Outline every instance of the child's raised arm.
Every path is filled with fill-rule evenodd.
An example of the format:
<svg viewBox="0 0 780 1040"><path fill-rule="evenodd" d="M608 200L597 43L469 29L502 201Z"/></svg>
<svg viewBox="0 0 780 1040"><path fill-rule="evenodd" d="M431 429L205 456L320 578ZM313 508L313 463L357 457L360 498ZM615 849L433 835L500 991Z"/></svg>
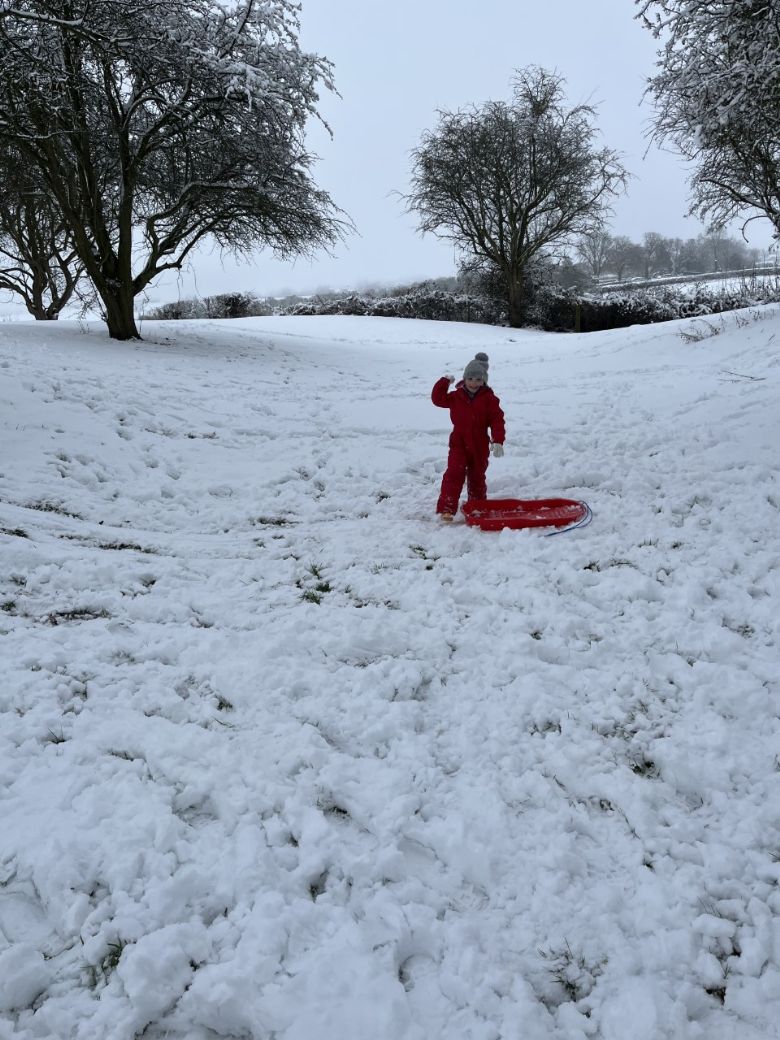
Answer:
<svg viewBox="0 0 780 1040"><path fill-rule="evenodd" d="M447 408L451 405L448 400L448 394L450 385L454 382L454 378L450 375L443 375L434 385L431 395L432 402L439 407Z"/></svg>

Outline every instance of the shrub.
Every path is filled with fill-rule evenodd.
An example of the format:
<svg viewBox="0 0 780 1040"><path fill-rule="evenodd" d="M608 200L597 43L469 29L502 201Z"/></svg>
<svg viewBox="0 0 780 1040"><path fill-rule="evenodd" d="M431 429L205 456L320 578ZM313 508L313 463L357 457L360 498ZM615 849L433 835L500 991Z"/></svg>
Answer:
<svg viewBox="0 0 780 1040"><path fill-rule="evenodd" d="M198 318L221 319L269 315L274 313L274 308L267 299L261 298L252 292L242 293L235 292L215 295L200 299L188 299L160 305L146 313L145 318L156 320L178 320Z"/></svg>
<svg viewBox="0 0 780 1040"><path fill-rule="evenodd" d="M287 312L296 315L360 315L424 319L442 321L477 322L491 324L501 324L504 316L499 306L492 300L467 293L433 288L425 284L397 293L376 298L354 293L341 298L318 298L294 306Z"/></svg>
<svg viewBox="0 0 780 1040"><path fill-rule="evenodd" d="M259 298L253 293L226 293L204 298L207 318L222 318L226 319L268 315L274 312L266 301Z"/></svg>
<svg viewBox="0 0 780 1040"><path fill-rule="evenodd" d="M648 289L620 292L608 292L601 295L579 294L548 286L537 291L528 315L529 324L548 331L576 331L589 332L647 324L688 317L699 317L762 304L780 301L780 285L773 283L756 283L733 291L714 291L698 286L691 292L681 293L677 287L666 286L653 291Z"/></svg>
<svg viewBox="0 0 780 1040"><path fill-rule="evenodd" d="M197 313L197 301L191 300L181 300L163 304L155 308L145 314L146 318L157 320L182 320L190 318L205 316L205 310L201 313Z"/></svg>

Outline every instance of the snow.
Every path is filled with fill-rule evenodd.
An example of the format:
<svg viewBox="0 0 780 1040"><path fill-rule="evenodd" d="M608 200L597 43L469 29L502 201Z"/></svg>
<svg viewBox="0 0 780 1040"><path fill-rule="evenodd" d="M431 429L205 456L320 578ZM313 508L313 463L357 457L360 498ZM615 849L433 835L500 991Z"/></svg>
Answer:
<svg viewBox="0 0 780 1040"><path fill-rule="evenodd" d="M758 273L734 277L723 276L718 278L699 279L691 278L684 281L669 280L668 286L674 293L683 297L708 293L715 295L742 294L749 299L752 294L760 295L777 290L779 283L778 273L769 274ZM663 279L657 279L651 287L662 289L668 287Z"/></svg>
<svg viewBox="0 0 780 1040"><path fill-rule="evenodd" d="M0 324L0 655L0 1038L338 1040L584 1040L750 1040L780 1036L780 755L778 608L780 307L726 315L717 335L690 343L684 321L578 336L382 318L260 318L222 322L146 323L141 344L111 343L99 324ZM443 372L459 372L478 349L489 353L491 380L507 416L507 451L487 472L492 496L583 498L595 512L589 528L560 535L439 526L433 513L446 452L449 416L429 403L430 386Z"/></svg>

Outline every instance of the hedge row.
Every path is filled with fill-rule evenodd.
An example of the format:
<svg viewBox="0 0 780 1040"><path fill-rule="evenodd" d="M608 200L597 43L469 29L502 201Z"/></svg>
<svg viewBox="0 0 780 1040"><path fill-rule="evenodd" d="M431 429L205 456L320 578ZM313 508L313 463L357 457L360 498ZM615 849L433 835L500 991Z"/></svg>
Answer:
<svg viewBox="0 0 780 1040"><path fill-rule="evenodd" d="M250 292L246 293L235 292L216 295L199 299L185 299L161 305L144 314L147 319L162 320L175 320L212 318L218 319L272 315L275 308L265 299L261 298Z"/></svg>
<svg viewBox="0 0 780 1040"><path fill-rule="evenodd" d="M655 290L638 290L594 296L544 289L537 294L529 309L528 324L549 331L575 331L590 332L706 315L780 301L780 283L774 281L755 285L735 291L715 291L699 288L688 294L676 293L672 287Z"/></svg>
<svg viewBox="0 0 780 1040"><path fill-rule="evenodd" d="M374 298L355 293L338 299L313 300L298 304L286 312L296 315L360 315L424 319L442 321L475 322L489 324L501 324L504 316L499 308L489 300L475 295L439 290L417 290L397 295Z"/></svg>
<svg viewBox="0 0 780 1040"><path fill-rule="evenodd" d="M780 301L780 279L751 284L734 291L714 291L700 286L688 293L682 293L671 286L653 290L641 289L592 295L550 286L535 288L528 306L526 325L549 331L597 331L699 316ZM328 297L316 298L284 307L250 293L233 293L164 305L146 315L151 318L172 320L186 318L231 318L274 314L379 316L506 325L506 311L493 299L473 293L421 286L379 298L354 292L340 298Z"/></svg>

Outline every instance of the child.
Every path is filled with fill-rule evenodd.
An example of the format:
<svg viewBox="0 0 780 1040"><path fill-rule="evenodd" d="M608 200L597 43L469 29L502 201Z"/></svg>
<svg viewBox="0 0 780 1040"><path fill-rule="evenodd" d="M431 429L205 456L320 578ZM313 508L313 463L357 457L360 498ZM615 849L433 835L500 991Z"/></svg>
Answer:
<svg viewBox="0 0 780 1040"><path fill-rule="evenodd" d="M468 500L480 500L486 498L486 472L491 445L495 457L502 457L505 434L504 417L499 400L487 384L488 368L488 355L479 352L466 366L462 380L451 393L448 388L454 381L452 376L444 376L435 383L431 396L436 407L449 408L453 427L450 437L447 467L443 477L436 511L444 522L452 522L463 486L466 481Z"/></svg>

